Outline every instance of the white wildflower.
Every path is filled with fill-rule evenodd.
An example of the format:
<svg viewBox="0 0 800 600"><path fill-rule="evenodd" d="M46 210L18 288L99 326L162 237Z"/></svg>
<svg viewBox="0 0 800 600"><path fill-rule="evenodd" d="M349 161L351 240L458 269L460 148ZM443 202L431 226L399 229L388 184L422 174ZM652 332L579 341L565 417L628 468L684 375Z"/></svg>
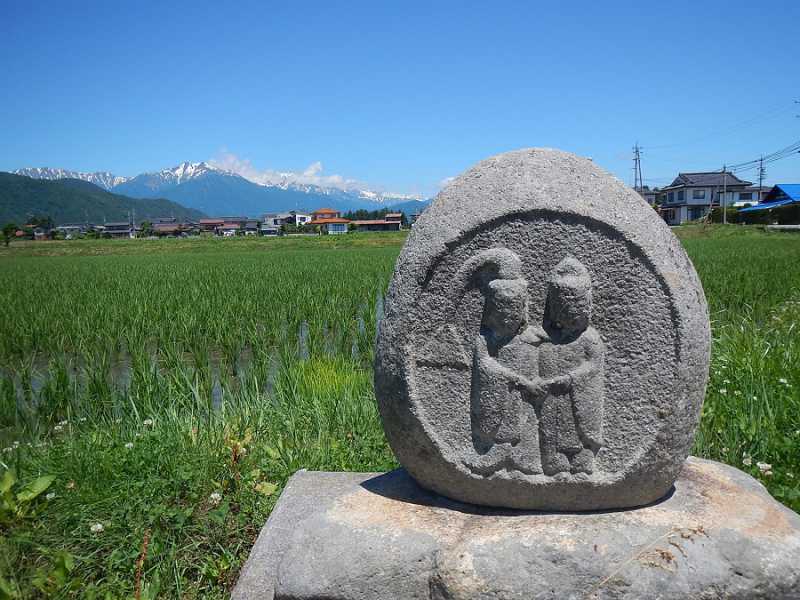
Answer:
<svg viewBox="0 0 800 600"><path fill-rule="evenodd" d="M13 448L11 447L7 447L2 449L3 453L9 453L13 451Z"/></svg>
<svg viewBox="0 0 800 600"><path fill-rule="evenodd" d="M60 424L58 424L54 426L53 430L55 433L59 433L63 431L64 430L64 426Z"/></svg>
<svg viewBox="0 0 800 600"><path fill-rule="evenodd" d="M81 417L78 421L82 423L87 421L87 418L85 417Z"/></svg>
<svg viewBox="0 0 800 600"><path fill-rule="evenodd" d="M787 385L788 383L788 381L784 378L780 378L779 377L778 382L783 385Z"/></svg>
<svg viewBox="0 0 800 600"><path fill-rule="evenodd" d="M68 425L68 420L62 420L57 424L63 427L67 425Z"/></svg>
<svg viewBox="0 0 800 600"><path fill-rule="evenodd" d="M751 466L752 464L752 459L749 455L745 454L742 461L743 465L747 466Z"/></svg>
<svg viewBox="0 0 800 600"><path fill-rule="evenodd" d="M154 423L152 419L148 418L143 421L143 425L147 427L153 426Z"/></svg>
<svg viewBox="0 0 800 600"><path fill-rule="evenodd" d="M723 447L722 450L723 453L728 453L729 451L730 450L726 447Z"/></svg>
<svg viewBox="0 0 800 600"><path fill-rule="evenodd" d="M720 388L719 391L719 393L724 394L722 395L727 394L727 389L725 388Z"/></svg>
<svg viewBox="0 0 800 600"><path fill-rule="evenodd" d="M218 492L214 492L210 495L209 499L210 503L215 506L219 504L220 503L222 499L222 495Z"/></svg>
<svg viewBox="0 0 800 600"><path fill-rule="evenodd" d="M50 501L54 499L55 499L56 495L54 492L49 492L51 493L46 494L45 499L46 497L46 500Z"/></svg>
<svg viewBox="0 0 800 600"><path fill-rule="evenodd" d="M127 449L132 449L134 446L135 445L131 442L129 442L124 445L124 447Z"/></svg>
<svg viewBox="0 0 800 600"><path fill-rule="evenodd" d="M239 455L243 456L247 454L247 448L243 446L241 446L238 451Z"/></svg>
<svg viewBox="0 0 800 600"><path fill-rule="evenodd" d="M12 443L12 447L15 449L19 448L20 447L20 443L19 441L15 441Z"/></svg>
<svg viewBox="0 0 800 600"><path fill-rule="evenodd" d="M756 465L762 475L768 476L772 476L772 465L767 463L757 462Z"/></svg>
<svg viewBox="0 0 800 600"><path fill-rule="evenodd" d="M104 526L100 523L95 523L90 528L92 533L98 534L103 532L104 530Z"/></svg>
<svg viewBox="0 0 800 600"><path fill-rule="evenodd" d="M723 382L723 383L727 385L731 383L732 382L728 379L724 379Z"/></svg>

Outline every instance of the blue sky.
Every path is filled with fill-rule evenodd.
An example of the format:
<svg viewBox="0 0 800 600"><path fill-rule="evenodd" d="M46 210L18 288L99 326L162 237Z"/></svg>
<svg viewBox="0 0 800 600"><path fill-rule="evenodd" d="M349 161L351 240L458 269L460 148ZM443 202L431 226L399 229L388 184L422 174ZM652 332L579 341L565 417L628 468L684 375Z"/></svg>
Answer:
<svg viewBox="0 0 800 600"><path fill-rule="evenodd" d="M665 185L679 171L715 169L782 148L800 138L800 49L796 49L800 2L597 2L544 3L532 2L304 2L124 2L22 2L3 0L0 24L0 139L0 171L35 165L132 175L189 161L214 160L246 173L292 171L325 181L355 180L385 191L430 194L445 180L490 155L520 147L548 145L588 156L627 182L632 182L631 146L638 141L643 147L643 175L650 185ZM800 181L799 154L768 166L767 181Z"/></svg>

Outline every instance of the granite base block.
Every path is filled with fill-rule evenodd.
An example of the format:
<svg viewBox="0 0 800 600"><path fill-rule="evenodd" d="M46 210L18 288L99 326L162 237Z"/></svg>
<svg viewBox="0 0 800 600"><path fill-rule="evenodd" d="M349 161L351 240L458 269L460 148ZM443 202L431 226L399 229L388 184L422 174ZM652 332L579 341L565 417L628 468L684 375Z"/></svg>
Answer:
<svg viewBox="0 0 800 600"><path fill-rule="evenodd" d="M737 469L711 461L689 458L670 496L648 506L630 510L571 513L496 510L453 502L422 489L402 470L381 474L299 472L292 477L253 550L233 594L234 600L310 599L365 600L383 598L453 600L685 598L767 599L800 598L800 517L774 500L759 482Z"/></svg>

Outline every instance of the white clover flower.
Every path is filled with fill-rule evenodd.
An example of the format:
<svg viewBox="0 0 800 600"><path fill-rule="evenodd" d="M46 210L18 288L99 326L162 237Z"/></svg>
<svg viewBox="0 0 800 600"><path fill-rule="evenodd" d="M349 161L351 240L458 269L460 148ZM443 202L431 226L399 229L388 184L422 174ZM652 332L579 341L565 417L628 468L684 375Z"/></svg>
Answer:
<svg viewBox="0 0 800 600"><path fill-rule="evenodd" d="M739 390L735 390L734 393L734 395L739 396L741 395L741 391Z"/></svg>
<svg viewBox="0 0 800 600"><path fill-rule="evenodd" d="M720 388L719 391L719 393L724 394L722 395L727 394L727 389L725 388Z"/></svg>
<svg viewBox="0 0 800 600"><path fill-rule="evenodd" d="M723 382L723 383L727 385L731 383L732 382L728 379L724 379Z"/></svg>
<svg viewBox="0 0 800 600"><path fill-rule="evenodd" d="M749 455L745 454L742 461L744 466L751 466L752 464L752 459Z"/></svg>
<svg viewBox="0 0 800 600"><path fill-rule="evenodd" d="M772 475L772 465L767 463L759 462L757 462L756 465L759 470L762 474L767 476Z"/></svg>
<svg viewBox="0 0 800 600"><path fill-rule="evenodd" d="M152 419L148 418L143 421L143 425L148 427L153 426L154 423Z"/></svg>
<svg viewBox="0 0 800 600"><path fill-rule="evenodd" d="M5 453L9 453L13 451L13 448L11 447L5 447L7 448L3 448L2 452Z"/></svg>
<svg viewBox="0 0 800 600"><path fill-rule="evenodd" d="M211 504L215 506L219 504L220 503L222 499L222 495L218 492L214 492L209 496L209 500Z"/></svg>
<svg viewBox="0 0 800 600"><path fill-rule="evenodd" d="M62 420L57 424L63 427L67 425L68 425L68 420Z"/></svg>
<svg viewBox="0 0 800 600"><path fill-rule="evenodd" d="M15 449L19 448L20 447L20 443L19 441L15 441L12 443L12 447Z"/></svg>
<svg viewBox="0 0 800 600"><path fill-rule="evenodd" d="M56 495L54 492L50 492L45 496L46 500L50 501L54 499L55 499Z"/></svg>
<svg viewBox="0 0 800 600"><path fill-rule="evenodd" d="M723 453L728 453L729 449L727 447L723 447L722 450Z"/></svg>
<svg viewBox="0 0 800 600"><path fill-rule="evenodd" d="M132 449L134 446L133 442L129 442L124 445L124 447L127 449Z"/></svg>
<svg viewBox="0 0 800 600"><path fill-rule="evenodd" d="M103 532L104 530L104 526L100 523L96 523L92 525L91 525L90 529L92 533L98 534Z"/></svg>
<svg viewBox="0 0 800 600"><path fill-rule="evenodd" d="M784 378L779 378L778 381L780 384L787 385L788 383L788 381Z"/></svg>
<svg viewBox="0 0 800 600"><path fill-rule="evenodd" d="M78 421L82 423L87 421L87 418L85 417L81 417Z"/></svg>
<svg viewBox="0 0 800 600"><path fill-rule="evenodd" d="M60 424L58 424L54 426L53 430L55 433L59 433L63 431L64 430L64 426Z"/></svg>

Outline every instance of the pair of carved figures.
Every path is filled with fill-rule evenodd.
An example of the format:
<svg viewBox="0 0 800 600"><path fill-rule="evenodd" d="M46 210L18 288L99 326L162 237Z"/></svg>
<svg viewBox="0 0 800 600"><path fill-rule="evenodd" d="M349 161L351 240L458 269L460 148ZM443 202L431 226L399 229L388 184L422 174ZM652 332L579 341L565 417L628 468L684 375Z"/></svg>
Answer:
<svg viewBox="0 0 800 600"><path fill-rule="evenodd" d="M590 325L592 313L592 283L587 269L575 258L565 258L555 267L549 282L542 325L536 326L529 324L528 287L518 255L506 249L486 250L472 258L468 267L485 297L480 331L474 342L471 391L472 436L476 454L466 462L474 472L486 475L503 469L552 476L564 473L593 474L595 457L603 442L603 433L604 345L598 332Z"/></svg>

